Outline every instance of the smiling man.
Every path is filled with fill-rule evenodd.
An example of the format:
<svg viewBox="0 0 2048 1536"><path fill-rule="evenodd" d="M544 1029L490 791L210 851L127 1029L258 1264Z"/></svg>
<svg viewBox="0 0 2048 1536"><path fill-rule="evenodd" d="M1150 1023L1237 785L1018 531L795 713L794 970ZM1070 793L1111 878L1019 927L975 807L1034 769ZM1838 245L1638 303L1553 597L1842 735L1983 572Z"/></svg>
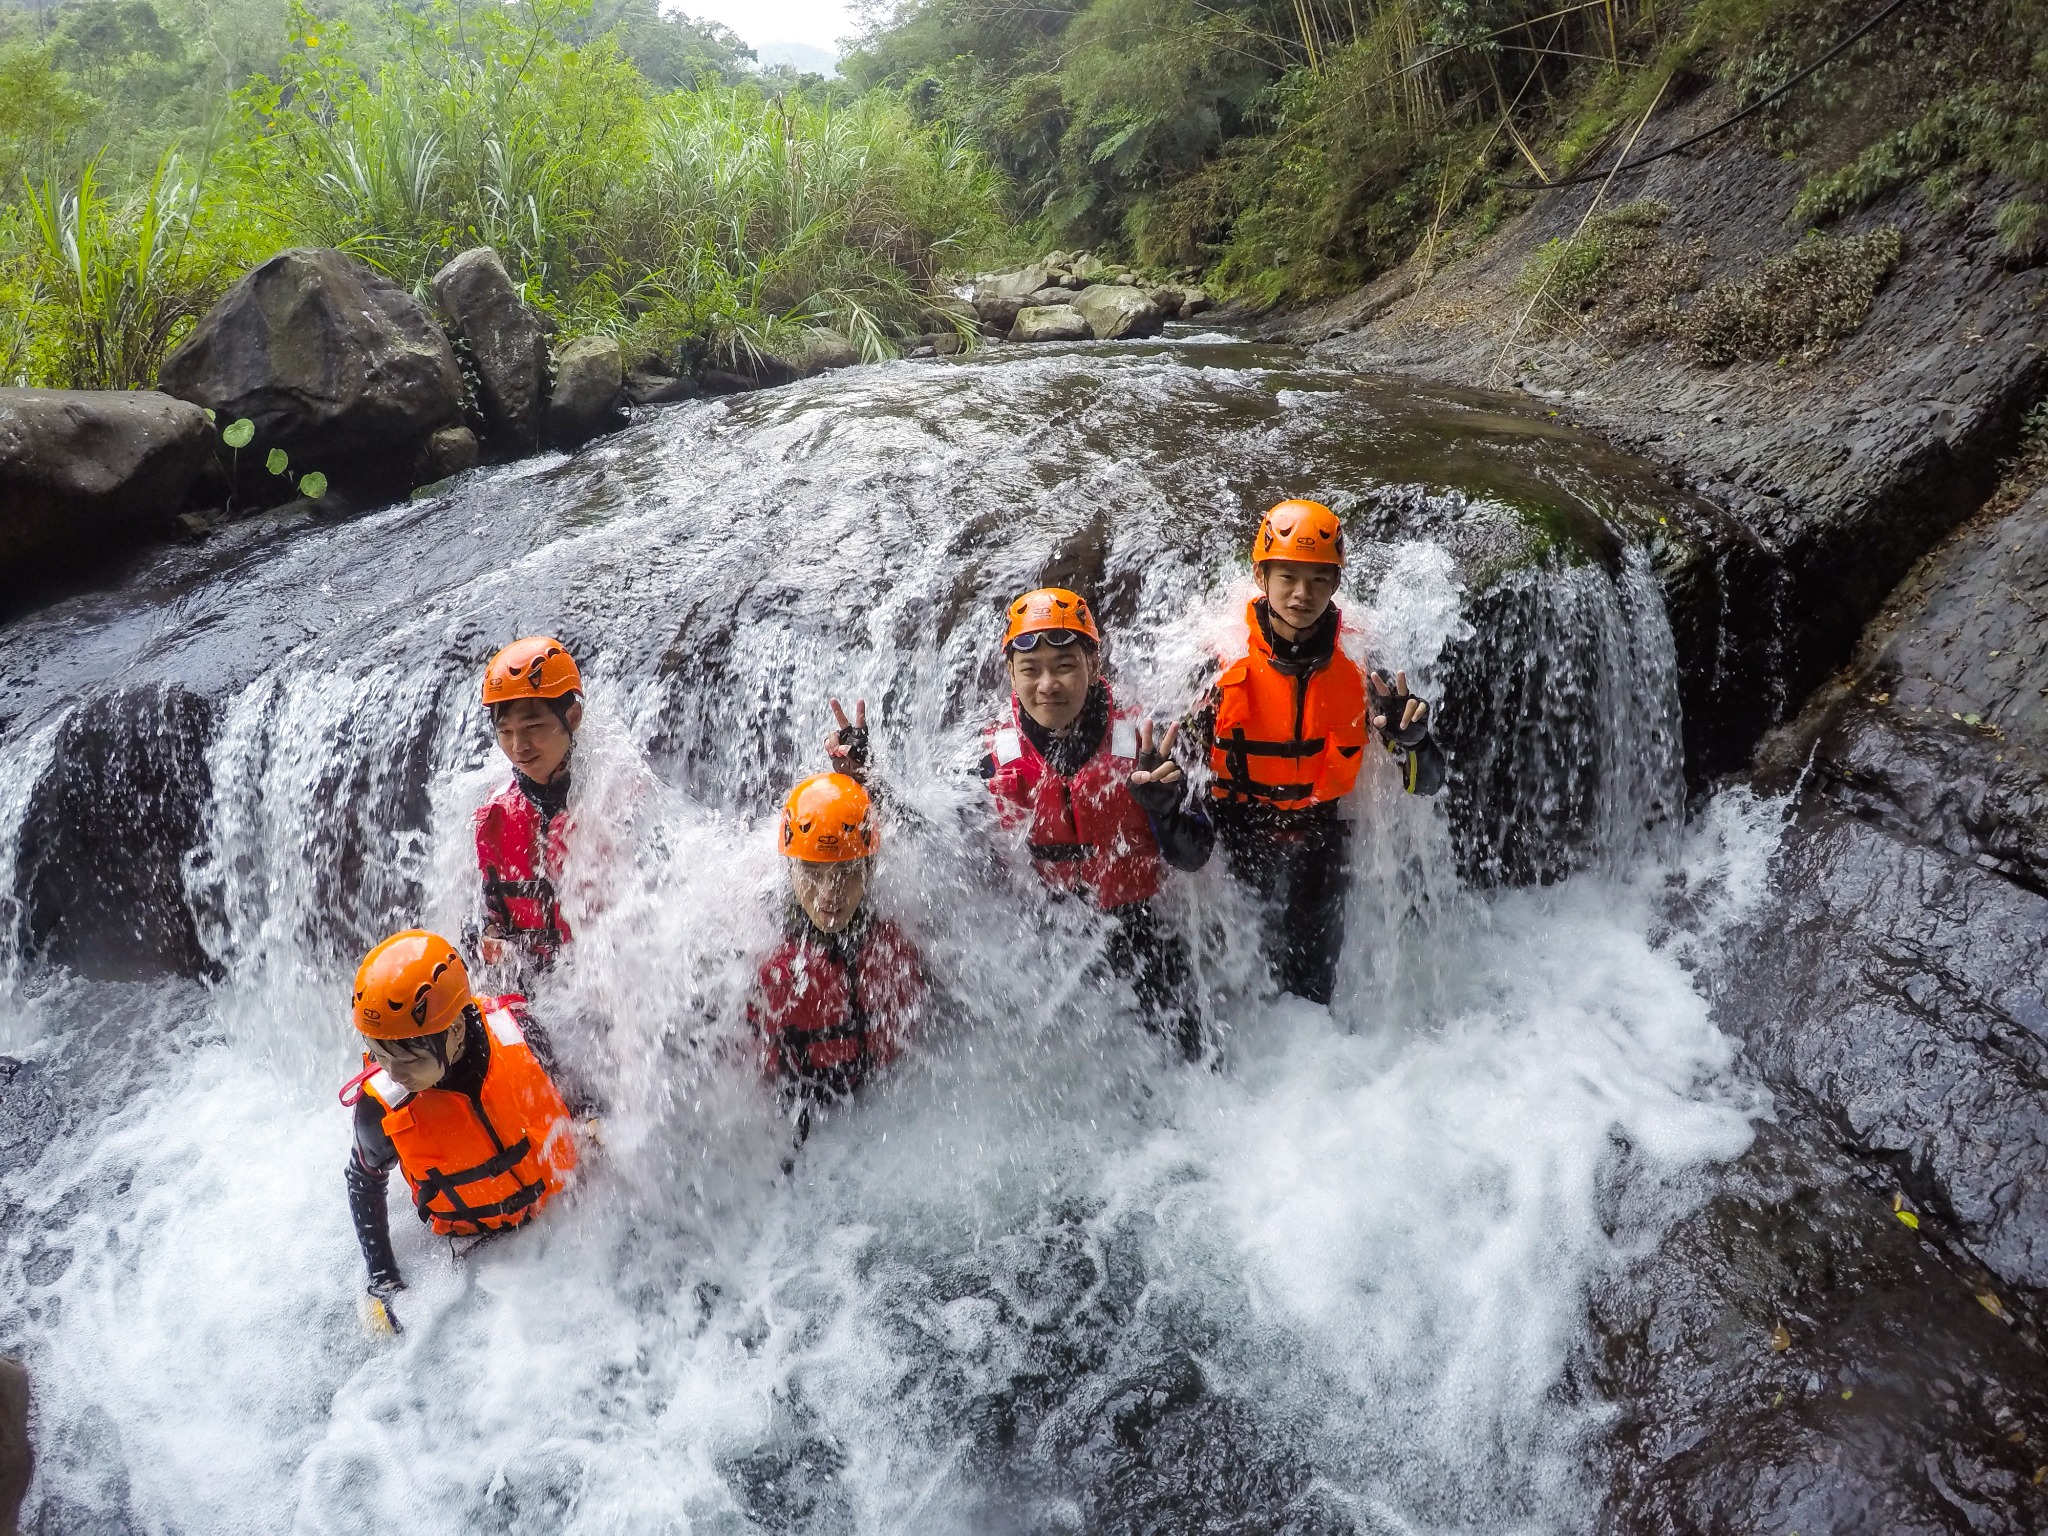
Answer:
<svg viewBox="0 0 2048 1536"><path fill-rule="evenodd" d="M1315 1003L1329 1003L1342 944L1350 824L1340 817L1338 803L1356 784L1370 729L1401 764L1408 792L1434 795L1443 783L1443 758L1429 731L1427 703L1409 693L1406 675L1367 674L1339 645L1343 614L1334 602L1346 558L1342 524L1328 506L1290 499L1267 512L1253 546L1253 571L1262 595L1247 607L1247 652L1224 667L1195 718L1196 735L1206 738L1212 771L1211 810L1230 870L1262 901L1262 943L1279 987Z"/></svg>

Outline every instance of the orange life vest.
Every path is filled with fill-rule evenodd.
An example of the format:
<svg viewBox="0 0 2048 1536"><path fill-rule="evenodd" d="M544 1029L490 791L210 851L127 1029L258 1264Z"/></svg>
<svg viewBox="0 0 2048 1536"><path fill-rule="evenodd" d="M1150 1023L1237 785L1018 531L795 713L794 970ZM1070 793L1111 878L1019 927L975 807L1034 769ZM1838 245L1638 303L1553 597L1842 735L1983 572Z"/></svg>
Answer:
<svg viewBox="0 0 2048 1536"><path fill-rule="evenodd" d="M441 1234L472 1235L516 1227L531 1219L562 1186L577 1160L568 1111L544 1068L534 1056L506 999L474 999L485 1019L489 1058L482 1085L476 1096L437 1088L411 1094L386 1071L376 1070L363 1087L385 1110L381 1125L394 1147L420 1216Z"/></svg>
<svg viewBox="0 0 2048 1536"><path fill-rule="evenodd" d="M1227 666L1215 684L1217 707L1211 759L1213 797L1223 801L1265 804L1277 809L1294 810L1340 798L1355 785L1368 736L1364 673L1339 645L1326 663L1302 675L1280 671L1258 620L1255 603L1247 606L1248 654Z"/></svg>

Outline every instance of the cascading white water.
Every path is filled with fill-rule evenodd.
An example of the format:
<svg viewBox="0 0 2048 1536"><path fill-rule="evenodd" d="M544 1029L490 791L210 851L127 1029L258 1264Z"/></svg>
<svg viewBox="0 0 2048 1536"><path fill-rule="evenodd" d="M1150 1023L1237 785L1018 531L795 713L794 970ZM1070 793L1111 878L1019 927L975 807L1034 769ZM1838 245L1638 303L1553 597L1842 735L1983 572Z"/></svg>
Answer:
<svg viewBox="0 0 2048 1536"><path fill-rule="evenodd" d="M1587 636L1571 707L1604 711L1587 869L1547 889L1477 891L1459 884L1445 807L1403 797L1376 764L1359 792L1349 950L1331 1011L1267 996L1240 895L1218 865L1174 884L1167 908L1195 939L1219 1070L1181 1067L1089 965L1102 936L991 848L973 728L999 701L991 644L1000 603L1068 559L1104 599L1118 690L1162 718L1179 711L1248 595L1240 549L1260 506L1286 492L1356 506L1430 478L1407 470L1432 428L1388 397L1245 350L1184 345L873 371L667 415L576 460L480 475L453 497L299 537L288 565L236 575L235 603L280 602L316 571L326 624L227 670L210 747L207 831L186 880L219 981L142 987L32 974L6 994L0 1045L80 1081L117 1059L120 1079L6 1184L0 1343L23 1350L38 1382L42 1529L595 1532L1192 1530L1557 1531L1585 1529L1600 1495L1585 1471L1605 1410L1559 1391L1591 1281L1618 1256L1598 1210L1618 1139L1675 1217L1707 1168L1745 1145L1750 1104L1679 958L1650 939L1660 882L1705 848L1766 840L1763 824L1724 815L1678 842L1674 662L1654 589L1633 565L1515 576ZM576 754L573 962L534 994L562 1052L608 1101L583 1183L536 1227L456 1261L394 1201L406 1336L374 1344L357 1321L361 1268L342 1199L347 976L367 942L416 920L456 933L474 909L468 812L504 773L472 700L477 665L504 638L556 631L584 658L591 714ZM775 928L781 876L767 826L782 787L817 765L830 697L868 698L894 813L873 896L923 947L936 999L912 1057L812 1135L795 1167L744 1031L744 995ZM1434 689L1445 646L1471 639L1455 537L1377 541L1345 601L1375 659Z"/></svg>

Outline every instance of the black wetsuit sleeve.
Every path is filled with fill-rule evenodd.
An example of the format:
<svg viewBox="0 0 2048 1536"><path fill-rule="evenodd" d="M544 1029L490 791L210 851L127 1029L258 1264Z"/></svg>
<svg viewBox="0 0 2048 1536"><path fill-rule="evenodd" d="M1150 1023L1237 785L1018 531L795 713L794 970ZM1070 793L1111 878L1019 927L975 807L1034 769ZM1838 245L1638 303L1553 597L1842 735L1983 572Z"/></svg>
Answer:
<svg viewBox="0 0 2048 1536"><path fill-rule="evenodd" d="M1425 735L1421 740L1410 745L1396 749L1396 756L1402 768L1407 793L1433 796L1441 790L1447 778L1447 764L1442 750L1431 735Z"/></svg>
<svg viewBox="0 0 2048 1536"><path fill-rule="evenodd" d="M382 1128L383 1108L366 1095L355 1105L355 1144L350 1152L345 1175L351 1217L372 1285L398 1282L400 1277L391 1241L387 1200L388 1174L397 1161L395 1149Z"/></svg>
<svg viewBox="0 0 2048 1536"><path fill-rule="evenodd" d="M1176 787L1183 791L1177 804L1163 810L1145 809L1163 858L1171 867L1184 872L1193 872L1203 868L1212 853L1216 835L1214 825L1193 795L1184 778Z"/></svg>

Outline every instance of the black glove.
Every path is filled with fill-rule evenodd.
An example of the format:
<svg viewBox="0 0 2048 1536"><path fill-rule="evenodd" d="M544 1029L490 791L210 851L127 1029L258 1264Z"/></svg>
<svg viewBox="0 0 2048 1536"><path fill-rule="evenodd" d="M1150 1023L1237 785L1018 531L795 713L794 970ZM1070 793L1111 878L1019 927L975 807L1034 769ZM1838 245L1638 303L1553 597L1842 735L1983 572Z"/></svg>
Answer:
<svg viewBox="0 0 2048 1536"><path fill-rule="evenodd" d="M863 725L849 725L835 732L836 743L842 748L842 754L834 758L834 770L857 775L870 765L870 739L869 728Z"/></svg>
<svg viewBox="0 0 2048 1536"><path fill-rule="evenodd" d="M1419 696L1398 693L1395 679L1383 670L1375 669L1373 675L1384 691L1373 696L1368 704L1374 718L1385 718L1385 726L1374 726L1383 746L1412 750L1430 738L1428 701L1423 701L1423 712L1410 724L1404 728L1399 723L1410 699Z"/></svg>
<svg viewBox="0 0 2048 1536"><path fill-rule="evenodd" d="M1179 808L1185 786L1185 777L1165 782L1155 781L1142 782L1127 781L1127 787L1134 801L1150 815L1161 816L1170 814ZM1151 772L1164 765L1168 759L1155 748L1139 750L1134 762L1136 771Z"/></svg>

